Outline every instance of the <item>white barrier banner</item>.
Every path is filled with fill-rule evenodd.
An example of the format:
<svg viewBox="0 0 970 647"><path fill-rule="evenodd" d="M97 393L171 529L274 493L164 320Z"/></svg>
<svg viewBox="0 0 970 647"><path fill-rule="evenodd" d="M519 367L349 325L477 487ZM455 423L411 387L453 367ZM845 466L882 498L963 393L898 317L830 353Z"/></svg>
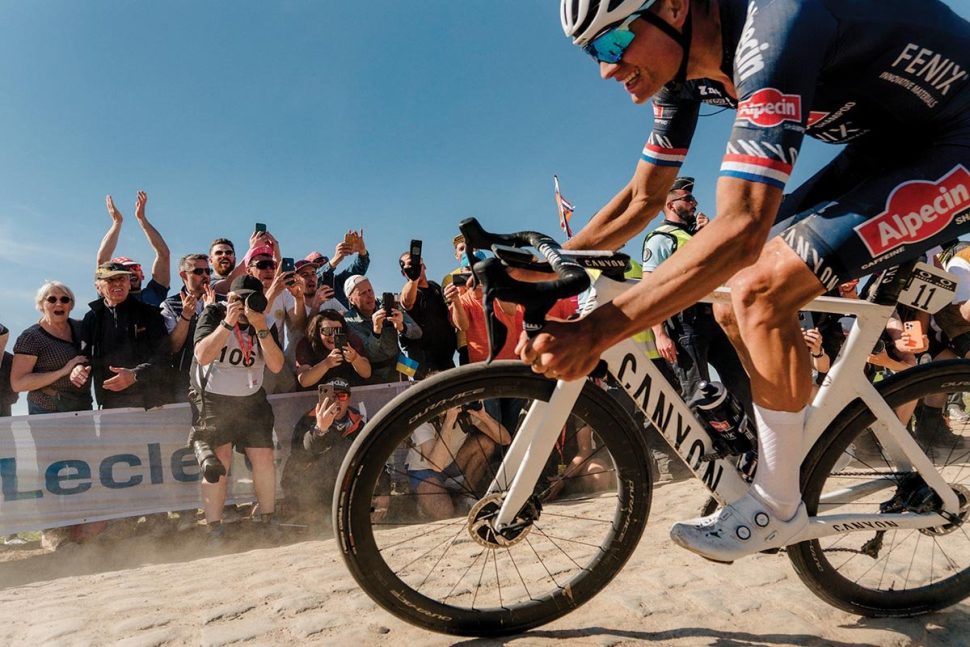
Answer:
<svg viewBox="0 0 970 647"><path fill-rule="evenodd" d="M0 418L0 535L161 512L195 509L201 506L199 483L201 476L194 454L186 444L192 420L188 404L175 404L151 410L122 409ZM316 404L315 392L271 396L277 442L277 479L290 452L292 431L298 419ZM371 415L411 383L402 382L354 388L350 404ZM228 496L229 503L254 500L251 479L244 457L235 451Z"/></svg>

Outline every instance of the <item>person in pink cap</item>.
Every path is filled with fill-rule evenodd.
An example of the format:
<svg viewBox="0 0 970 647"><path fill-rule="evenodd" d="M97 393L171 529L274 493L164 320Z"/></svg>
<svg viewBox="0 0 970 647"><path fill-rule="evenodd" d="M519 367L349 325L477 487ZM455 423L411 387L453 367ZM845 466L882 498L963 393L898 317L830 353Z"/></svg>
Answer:
<svg viewBox="0 0 970 647"><path fill-rule="evenodd" d="M145 277L141 264L128 257L122 256L112 257L117 246L123 220L123 216L114 203L111 195L106 196L106 207L112 223L102 240L97 253L96 267L108 262L124 265L131 274L131 284L130 295L148 305L159 306L168 295L170 284L170 251L162 236L148 220L145 214L145 207L147 203L147 192L139 191L136 198L135 217L142 229L155 253L151 278L146 285L144 281Z"/></svg>

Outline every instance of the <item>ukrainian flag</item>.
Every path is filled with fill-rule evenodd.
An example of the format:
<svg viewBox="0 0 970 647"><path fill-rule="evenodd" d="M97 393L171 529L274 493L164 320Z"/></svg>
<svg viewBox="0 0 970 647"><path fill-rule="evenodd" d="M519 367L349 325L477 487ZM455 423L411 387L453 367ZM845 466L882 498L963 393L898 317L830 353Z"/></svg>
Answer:
<svg viewBox="0 0 970 647"><path fill-rule="evenodd" d="M414 377L419 366L418 362L408 357L403 353L399 355L397 360L396 369L399 373L409 377Z"/></svg>

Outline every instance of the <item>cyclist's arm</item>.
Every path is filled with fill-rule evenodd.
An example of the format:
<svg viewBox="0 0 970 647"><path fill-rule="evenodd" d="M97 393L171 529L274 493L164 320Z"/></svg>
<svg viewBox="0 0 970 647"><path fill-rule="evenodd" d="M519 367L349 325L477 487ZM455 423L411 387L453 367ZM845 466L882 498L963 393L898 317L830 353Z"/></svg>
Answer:
<svg viewBox="0 0 970 647"><path fill-rule="evenodd" d="M588 330L601 338L604 348L663 320L691 305L725 282L738 271L756 260L767 238L782 199L782 188L730 177L721 177L718 186L718 217L692 238L691 242L669 258L652 273L650 281L641 283L587 316Z"/></svg>

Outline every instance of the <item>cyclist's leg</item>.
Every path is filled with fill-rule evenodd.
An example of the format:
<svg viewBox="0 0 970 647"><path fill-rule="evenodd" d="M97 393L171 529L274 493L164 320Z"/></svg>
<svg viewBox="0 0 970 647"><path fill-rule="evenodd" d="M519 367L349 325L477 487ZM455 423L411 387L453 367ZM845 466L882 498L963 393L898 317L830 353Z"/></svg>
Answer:
<svg viewBox="0 0 970 647"><path fill-rule="evenodd" d="M750 372L753 396L759 421L759 466L751 494L709 517L674 526L671 537L683 545L713 559L728 560L766 548L783 545L798 532L788 532L805 513L801 506L787 529L785 520L799 499L798 476L801 430L811 389L809 357L797 322L797 310L812 298L844 281L912 258L930 246L952 238L970 227L970 176L964 164L970 157L967 134L961 132L956 140L937 142L899 164L889 151L851 147L811 181L811 185L787 206L790 211L807 199L818 200L813 208L801 210L775 227L780 236L770 240L756 263L732 278L732 299L742 351ZM767 526L763 532L756 529L760 513Z"/></svg>

